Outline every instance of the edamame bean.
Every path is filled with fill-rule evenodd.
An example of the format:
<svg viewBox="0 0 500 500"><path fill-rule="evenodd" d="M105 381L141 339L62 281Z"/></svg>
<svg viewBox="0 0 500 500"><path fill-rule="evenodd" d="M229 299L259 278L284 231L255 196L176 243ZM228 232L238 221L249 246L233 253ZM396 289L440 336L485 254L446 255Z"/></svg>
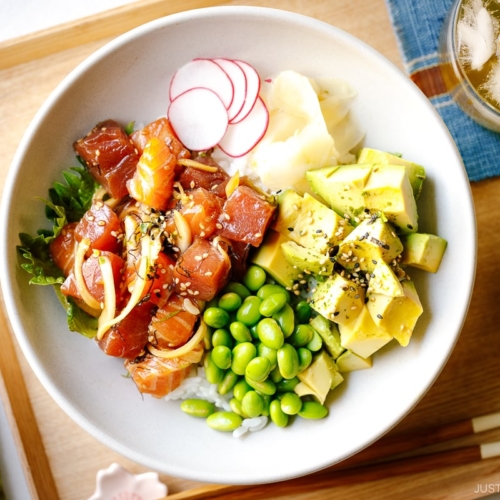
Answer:
<svg viewBox="0 0 500 500"><path fill-rule="evenodd" d="M239 376L230 369L226 370L226 371L222 380L218 385L218 390L219 394L224 395L228 394L232 390L239 379Z"/></svg>
<svg viewBox="0 0 500 500"><path fill-rule="evenodd" d="M268 378L261 382L254 381L248 378L245 378L246 381L250 386L261 394L273 396L276 392L276 385L273 381Z"/></svg>
<svg viewBox="0 0 500 500"><path fill-rule="evenodd" d="M235 385L233 389L233 393L234 397L235 398L239 401L241 401L242 400L245 393L252 389L251 386L247 383L245 379L240 379Z"/></svg>
<svg viewBox="0 0 500 500"><path fill-rule="evenodd" d="M288 415L296 415L301 409L303 404L301 399L296 393L292 392L286 392L281 398L281 407L282 411Z"/></svg>
<svg viewBox="0 0 500 500"><path fill-rule="evenodd" d="M322 349L323 341L319 333L314 330L313 338L308 342L306 346L310 351L315 352L317 352Z"/></svg>
<svg viewBox="0 0 500 500"><path fill-rule="evenodd" d="M247 365L245 371L245 377L254 381L261 382L265 380L268 376L271 370L271 364L268 358L261 356L255 356Z"/></svg>
<svg viewBox="0 0 500 500"><path fill-rule="evenodd" d="M220 297L218 303L218 307L223 309L229 312L237 310L240 306L242 302L242 298L235 292L227 292Z"/></svg>
<svg viewBox="0 0 500 500"><path fill-rule="evenodd" d="M265 345L270 348L274 349L278 349L282 347L284 343L284 334L276 320L269 318L265 318L258 323L257 327L257 331L260 341Z"/></svg>
<svg viewBox="0 0 500 500"><path fill-rule="evenodd" d="M273 423L279 427L285 427L288 425L289 417L288 415L284 413L281 407L281 403L277 398L270 403L269 413L271 419Z"/></svg>
<svg viewBox="0 0 500 500"><path fill-rule="evenodd" d="M209 426L214 430L223 431L227 432L232 431L241 426L242 421L242 417L233 412L220 411L210 414L206 421Z"/></svg>
<svg viewBox="0 0 500 500"><path fill-rule="evenodd" d="M244 342L235 346L232 351L232 361L231 368L236 374L240 375L244 375L247 364L256 356L257 352L256 346L250 342Z"/></svg>
<svg viewBox="0 0 500 500"><path fill-rule="evenodd" d="M272 400L270 395L260 394L262 399L264 403L264 407L261 413L262 416L269 416L269 409L271 401Z"/></svg>
<svg viewBox="0 0 500 500"><path fill-rule="evenodd" d="M224 370L228 369L231 365L231 350L229 347L222 345L213 348L211 352L211 356L212 360L220 369Z"/></svg>
<svg viewBox="0 0 500 500"><path fill-rule="evenodd" d="M294 377L290 379L284 379L277 383L276 382L276 386L277 392L281 393L286 392L291 392L293 391L295 387L300 381L298 377Z"/></svg>
<svg viewBox="0 0 500 500"><path fill-rule="evenodd" d="M278 348L277 358L279 369L282 376L286 379L290 379L295 378L299 370L299 360L297 352L295 348L291 344L285 343L279 350Z"/></svg>
<svg viewBox="0 0 500 500"><path fill-rule="evenodd" d="M295 307L295 315L298 323L307 324L311 318L312 314L312 309L309 303L304 300L300 300Z"/></svg>
<svg viewBox="0 0 500 500"><path fill-rule="evenodd" d="M238 342L249 342L253 339L249 329L247 325L240 321L233 321L229 326L230 331L233 338Z"/></svg>
<svg viewBox="0 0 500 500"><path fill-rule="evenodd" d="M211 342L213 347L223 345L232 348L233 346L233 338L227 329L220 328L213 332Z"/></svg>
<svg viewBox="0 0 500 500"><path fill-rule="evenodd" d="M262 343L258 343L257 350L258 356L262 356L266 358L270 361L271 367L271 371L277 364L277 350L268 347Z"/></svg>
<svg viewBox="0 0 500 500"><path fill-rule="evenodd" d="M276 293L280 293L284 294L287 298L287 302L289 303L291 299L290 298L290 294L285 288L280 285L274 284L266 284L258 290L256 295L264 301L269 296Z"/></svg>
<svg viewBox="0 0 500 500"><path fill-rule="evenodd" d="M181 410L191 416L201 418L206 418L214 412L215 408L214 403L209 402L205 400L193 398L182 401L181 406Z"/></svg>
<svg viewBox="0 0 500 500"><path fill-rule="evenodd" d="M266 272L260 267L256 265L250 265L244 275L242 280L244 285L251 291L255 292L261 288L264 284L266 280L267 276Z"/></svg>
<svg viewBox="0 0 500 500"><path fill-rule="evenodd" d="M282 309L286 302L286 296L281 293L276 293L269 296L263 300L260 306L259 311L261 315L267 317L271 317L275 313Z"/></svg>
<svg viewBox="0 0 500 500"><path fill-rule="evenodd" d="M254 325L250 327L250 332L253 339L258 340L257 325L257 324Z"/></svg>
<svg viewBox="0 0 500 500"><path fill-rule="evenodd" d="M243 398L241 402L241 408L244 414L251 418L255 417L260 416L264 408L264 402L262 398L255 390L251 390L246 393Z"/></svg>
<svg viewBox="0 0 500 500"><path fill-rule="evenodd" d="M287 338L293 333L295 326L295 320L293 308L289 304L285 304L281 309L273 314L272 317L278 323L284 334L285 338Z"/></svg>
<svg viewBox="0 0 500 500"><path fill-rule="evenodd" d="M272 370L270 374L270 377L272 381L276 384L280 383L283 379L283 377L281 374L279 370L279 366L276 365Z"/></svg>
<svg viewBox="0 0 500 500"><path fill-rule="evenodd" d="M206 354L205 363L205 376L208 382L212 384L217 384L221 382L223 378L224 374L224 370L219 367L213 360L210 352Z"/></svg>
<svg viewBox="0 0 500 500"><path fill-rule="evenodd" d="M261 315L259 311L260 305L262 301L259 297L255 296L249 296L244 301L237 311L236 316L237 321L239 321L250 327L258 323L261 318Z"/></svg>
<svg viewBox="0 0 500 500"><path fill-rule="evenodd" d="M288 342L295 347L301 347L306 345L313 339L315 331L310 325L299 324L295 327L294 331L290 337L288 338Z"/></svg>
<svg viewBox="0 0 500 500"><path fill-rule="evenodd" d="M299 369L298 373L300 373L306 369L308 368L312 361L312 354L310 350L305 347L301 347L297 349L297 352L299 360Z"/></svg>
<svg viewBox="0 0 500 500"><path fill-rule="evenodd" d="M223 292L226 293L235 293L239 295L242 301L244 301L247 297L251 295L251 293L243 284L236 282L230 282L224 287Z"/></svg>
<svg viewBox="0 0 500 500"><path fill-rule="evenodd" d="M207 325L214 328L222 328L228 324L229 320L229 315L227 311L218 307L210 307L205 310L203 317L204 320Z"/></svg>
<svg viewBox="0 0 500 500"><path fill-rule="evenodd" d="M235 398L231 398L229 402L229 404L231 411L244 418L247 416L243 413L241 405L241 401L240 401Z"/></svg>
<svg viewBox="0 0 500 500"><path fill-rule="evenodd" d="M212 343L213 329L209 327L208 327L205 334L203 338L203 342L205 350L207 351L211 349L213 345Z"/></svg>
<svg viewBox="0 0 500 500"><path fill-rule="evenodd" d="M300 417L308 419L321 419L327 416L328 412L327 408L316 401L304 401L301 410L297 413Z"/></svg>

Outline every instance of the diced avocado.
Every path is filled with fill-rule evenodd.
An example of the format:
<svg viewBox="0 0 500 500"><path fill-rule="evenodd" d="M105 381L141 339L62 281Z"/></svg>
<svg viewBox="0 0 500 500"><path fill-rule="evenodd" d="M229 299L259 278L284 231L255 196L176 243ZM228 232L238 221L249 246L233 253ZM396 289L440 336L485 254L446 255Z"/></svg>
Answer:
<svg viewBox="0 0 500 500"><path fill-rule="evenodd" d="M281 285L287 287L293 286L294 280L297 280L300 273L300 269L295 269L284 257L281 248L281 244L287 241L286 237L275 231L269 230L266 234L265 238L261 246L250 257L251 262L261 267Z"/></svg>
<svg viewBox="0 0 500 500"><path fill-rule="evenodd" d="M357 269L364 271L372 272L377 262L381 260L387 263L391 263L403 250L403 245L398 237L395 233L394 228L382 218L374 215L372 218L363 220L340 244L337 256L337 261L349 271Z"/></svg>
<svg viewBox="0 0 500 500"><path fill-rule="evenodd" d="M301 270L314 274L328 276L332 274L333 270L333 264L328 255L321 254L310 249L308 249L292 241L289 241L282 244L281 247L284 257L291 265L296 267Z"/></svg>
<svg viewBox="0 0 500 500"><path fill-rule="evenodd" d="M343 373L366 369L372 368L372 361L371 357L367 358L362 357L357 355L350 350L346 350L336 361L339 372Z"/></svg>
<svg viewBox="0 0 500 500"><path fill-rule="evenodd" d="M400 165L380 165L373 166L370 176L364 188L363 193L365 201L365 206L371 211L381 211L386 215L390 222L398 228L401 233L409 233L416 232L418 228L418 219L417 208L413 192L405 167Z"/></svg>
<svg viewBox="0 0 500 500"><path fill-rule="evenodd" d="M383 294L388 296L397 297L403 296L403 289L399 280L390 266L383 261L378 261L370 274L370 281L367 289L367 293L376 293Z"/></svg>
<svg viewBox="0 0 500 500"><path fill-rule="evenodd" d="M339 325L339 329L341 338L341 343L343 347L364 358L368 357L392 340L392 335L384 328L375 324L367 307L365 305L357 318L347 323Z"/></svg>
<svg viewBox="0 0 500 500"><path fill-rule="evenodd" d="M314 395L322 405L323 404L329 392L334 384L334 376L338 371L338 369L330 355L323 350L314 358L314 359L310 366L297 375L300 381L312 389ZM338 377L335 377L335 383L338 383ZM300 387L298 391L302 391Z"/></svg>
<svg viewBox="0 0 500 500"><path fill-rule="evenodd" d="M371 294L366 306L374 322L377 326L385 329L403 346L407 346L410 340L413 330L418 319L422 313L423 309L414 285L412 281L406 280L401 283L404 294L402 297L391 297L379 294Z"/></svg>
<svg viewBox="0 0 500 500"><path fill-rule="evenodd" d="M278 215L274 223L273 228L280 233L303 247L325 254L348 234L350 227L345 220L327 206L306 192L303 197L291 189L282 192L278 197Z"/></svg>
<svg viewBox="0 0 500 500"><path fill-rule="evenodd" d="M312 294L310 304L314 310L328 319L340 324L348 321L357 317L363 307L365 294L364 289L351 280L344 277L337 273L333 273L329 278L322 282L317 282L316 289Z"/></svg>
<svg viewBox="0 0 500 500"><path fill-rule="evenodd" d="M434 273L438 270L447 246L447 241L440 237L431 234L421 233L414 233L402 236L403 251L401 260L401 264L404 264L419 268Z"/></svg>
<svg viewBox="0 0 500 500"><path fill-rule="evenodd" d="M352 165L343 165L334 169L330 167L314 170L306 172L306 177L311 187L312 191L322 197L328 205L342 217L346 214L350 216L356 216L364 210L365 206L365 200L363 194L366 184L370 176L372 168L372 164L354 164Z"/></svg>
<svg viewBox="0 0 500 500"><path fill-rule="evenodd" d="M337 324L330 321L321 315L317 315L309 323L312 328L322 337L324 346L333 358L335 360L345 351L340 342L340 336Z"/></svg>
<svg viewBox="0 0 500 500"><path fill-rule="evenodd" d="M417 200L421 192L423 183L426 177L426 172L424 167L396 155L370 148L364 148L359 152L358 163L371 163L375 164L379 163L405 166L415 199Z"/></svg>

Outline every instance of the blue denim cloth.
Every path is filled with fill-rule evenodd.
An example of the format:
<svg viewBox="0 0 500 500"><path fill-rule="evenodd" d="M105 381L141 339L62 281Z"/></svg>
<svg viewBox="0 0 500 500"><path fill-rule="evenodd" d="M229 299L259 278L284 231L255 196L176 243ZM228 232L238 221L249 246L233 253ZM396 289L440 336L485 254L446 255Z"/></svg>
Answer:
<svg viewBox="0 0 500 500"><path fill-rule="evenodd" d="M455 0L386 0L389 12L399 45L407 73L410 75L416 71L438 65L439 61L438 50L438 41L443 23ZM457 145L460 152L470 180L475 181L500 175L500 134L484 128L476 123L463 112L453 101L449 93L429 98L446 124Z"/></svg>

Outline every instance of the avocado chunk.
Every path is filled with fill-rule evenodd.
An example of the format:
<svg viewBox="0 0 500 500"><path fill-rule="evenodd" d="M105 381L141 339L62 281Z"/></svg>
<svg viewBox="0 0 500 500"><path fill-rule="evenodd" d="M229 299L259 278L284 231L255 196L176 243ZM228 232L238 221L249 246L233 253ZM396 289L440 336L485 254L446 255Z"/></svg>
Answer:
<svg viewBox="0 0 500 500"><path fill-rule="evenodd" d="M367 290L367 294L378 293L393 297L398 297L403 296L403 288L398 278L395 273L389 265L383 261L378 261L371 273L369 283Z"/></svg>
<svg viewBox="0 0 500 500"><path fill-rule="evenodd" d="M291 287L298 278L301 271L293 267L284 257L280 246L288 240L279 233L269 229L262 244L250 257L251 262L261 267L280 284L285 287Z"/></svg>
<svg viewBox="0 0 500 500"><path fill-rule="evenodd" d="M356 319L352 320L347 323L339 325L339 330L341 338L341 343L343 347L364 358L369 358L372 354L391 341L393 337L385 328L376 325L367 307L365 305Z"/></svg>
<svg viewBox="0 0 500 500"><path fill-rule="evenodd" d="M336 323L345 323L352 319L356 318L360 313L364 303L365 293L364 289L353 281L346 278L337 273L333 273L329 278L322 282L318 282L315 289L312 294L310 304L313 309L320 314Z"/></svg>
<svg viewBox="0 0 500 500"><path fill-rule="evenodd" d="M371 174L364 188L363 193L365 201L365 206L371 211L380 211L384 213L390 222L398 228L401 233L412 233L418 231L418 219L417 208L411 185L405 167L400 165L374 165L372 169Z"/></svg>
<svg viewBox="0 0 500 500"><path fill-rule="evenodd" d="M441 237L430 234L422 233L413 233L402 237L403 250L401 260L401 264L416 267L434 273L436 273L440 265L447 246L447 241Z"/></svg>
<svg viewBox="0 0 500 500"><path fill-rule="evenodd" d="M300 381L313 391L308 394L314 395L322 405L323 404L330 390L341 382L344 378L338 372L338 368L330 355L322 350L313 360L310 366L297 375ZM299 396L304 395L307 388L299 387L297 392L297 385L294 390Z"/></svg>
<svg viewBox="0 0 500 500"><path fill-rule="evenodd" d="M328 276L332 274L333 270L333 264L328 255L321 254L310 249L303 247L292 241L287 241L281 245L282 252L286 260L293 266L307 273Z"/></svg>
<svg viewBox="0 0 500 500"><path fill-rule="evenodd" d="M312 328L323 338L323 345L335 361L345 350L340 343L340 336L337 324L327 319L321 315L316 315L309 323Z"/></svg>
<svg viewBox="0 0 500 500"><path fill-rule="evenodd" d="M350 165L342 165L338 167L328 167L320 169L307 171L306 178L313 192L317 194L336 212L343 217L347 216L352 217L358 216L365 208L365 199L363 193L371 173L372 168L372 164L354 164Z"/></svg>
<svg viewBox="0 0 500 500"><path fill-rule="evenodd" d="M340 243L336 261L349 271L357 270L372 272L378 261L383 261L389 264L400 255L403 250L403 245L395 233L394 228L381 217L374 215L372 218L364 220Z"/></svg>
<svg viewBox="0 0 500 500"><path fill-rule="evenodd" d="M405 167L414 194L415 200L417 200L421 192L424 181L426 177L426 172L424 167L420 165L393 154L370 148L364 148L359 152L358 159L358 163L364 163L401 165Z"/></svg>
<svg viewBox="0 0 500 500"><path fill-rule="evenodd" d="M339 372L343 373L366 369L372 368L372 361L371 357L367 358L362 357L347 349L336 361Z"/></svg>
<svg viewBox="0 0 500 500"><path fill-rule="evenodd" d="M413 282L409 280L402 281L403 296L399 297L392 297L380 294L371 294L366 305L373 321L377 327L385 329L403 346L407 346L409 342L416 323L423 311L423 309Z"/></svg>
<svg viewBox="0 0 500 500"><path fill-rule="evenodd" d="M291 189L287 189L278 195L278 215L272 227L287 238L304 247L324 255L345 237L351 229L345 220L327 206L306 192L303 197Z"/></svg>

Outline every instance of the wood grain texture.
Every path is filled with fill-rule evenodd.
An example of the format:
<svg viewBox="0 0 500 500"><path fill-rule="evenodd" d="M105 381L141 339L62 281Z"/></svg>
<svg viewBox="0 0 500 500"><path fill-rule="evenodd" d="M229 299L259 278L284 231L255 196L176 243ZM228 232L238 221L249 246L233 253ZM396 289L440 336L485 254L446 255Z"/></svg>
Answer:
<svg viewBox="0 0 500 500"><path fill-rule="evenodd" d="M403 433L422 434L426 429L500 410L500 374L498 328L498 298L500 294L500 282L496 277L500 271L500 204L498 200L500 177L472 184L472 191L476 206L479 245L477 275L470 309L459 341L449 361L436 382L416 407L388 436ZM116 461L132 473L146 472L145 468L122 457L98 442L82 430L57 406L37 380L14 341L30 400L61 500L80 500L88 497L94 492L96 472ZM444 469L350 485L339 485L326 490L275 494L274 500L321 500L325 499L362 500L471 500L485 495L478 492L478 486L500 484L500 458L472 464L451 466ZM0 190L4 187L5 177L19 141L36 111L56 85L79 63L109 39L103 39L0 71ZM312 16L353 34L379 51L400 68L402 64L384 0L307 0L263 0L246 2L233 0L225 4L270 6ZM170 494L178 494L206 485L184 479L161 475L160 479L169 485ZM461 445L477 444L477 436L469 436L457 441ZM487 440L500 440L500 430L484 433ZM373 454L381 444L376 443L366 451Z"/></svg>

